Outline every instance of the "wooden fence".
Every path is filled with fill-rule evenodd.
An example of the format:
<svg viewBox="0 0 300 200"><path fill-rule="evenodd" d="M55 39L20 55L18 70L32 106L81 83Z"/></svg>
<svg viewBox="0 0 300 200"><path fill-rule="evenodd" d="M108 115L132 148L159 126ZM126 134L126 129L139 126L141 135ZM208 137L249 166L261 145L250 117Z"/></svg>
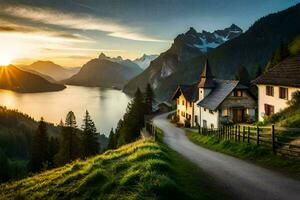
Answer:
<svg viewBox="0 0 300 200"><path fill-rule="evenodd" d="M276 127L273 125L270 127L263 127L244 125L236 125L232 126L224 126L218 129L214 129L198 128L198 131L200 134L217 137L220 140L233 140L237 142L241 142L250 144L263 145L269 147L271 151L275 154L279 154L292 157L300 158L300 129L296 128L290 128Z"/></svg>

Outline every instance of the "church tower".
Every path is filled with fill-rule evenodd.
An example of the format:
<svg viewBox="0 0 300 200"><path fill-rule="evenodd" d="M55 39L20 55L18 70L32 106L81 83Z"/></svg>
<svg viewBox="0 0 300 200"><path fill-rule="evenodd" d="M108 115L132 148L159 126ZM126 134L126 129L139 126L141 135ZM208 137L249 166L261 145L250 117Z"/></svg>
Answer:
<svg viewBox="0 0 300 200"><path fill-rule="evenodd" d="M199 100L201 100L205 98L212 90L214 88L215 88L214 76L212 75L209 64L208 60L207 58L203 69L203 70L201 74L200 80L198 85L199 91Z"/></svg>

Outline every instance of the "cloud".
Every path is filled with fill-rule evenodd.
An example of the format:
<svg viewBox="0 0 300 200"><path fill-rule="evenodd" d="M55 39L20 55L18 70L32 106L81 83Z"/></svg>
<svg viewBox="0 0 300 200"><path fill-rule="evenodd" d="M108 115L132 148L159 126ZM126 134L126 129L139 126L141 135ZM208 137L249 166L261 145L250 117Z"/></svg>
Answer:
<svg viewBox="0 0 300 200"><path fill-rule="evenodd" d="M69 47L65 47L61 46L63 47L49 48L44 48L44 50L49 51L54 51L58 50L65 51L72 51L85 52L83 51L90 52L124 52L124 50L114 49L103 49L89 48L85 48Z"/></svg>
<svg viewBox="0 0 300 200"><path fill-rule="evenodd" d="M0 20L0 33L21 34L25 37L25 36L30 37L34 37L36 36L41 38L42 36L46 36L51 38L54 39L66 40L74 42L85 42L89 43L93 42L91 39L82 35L69 32L61 31L53 29L43 27L39 27L29 26L16 23L18 22L13 22L5 20Z"/></svg>
<svg viewBox="0 0 300 200"><path fill-rule="evenodd" d="M84 30L99 31L106 32L109 36L126 39L139 41L156 42L170 42L170 41L158 39L138 32L140 32L139 28L135 27L129 27L125 25L107 18L101 18L90 15L79 13L74 14L68 13L63 13L57 10L25 6L6 6L1 12L11 16L29 20L33 22L37 22L50 25L59 26L64 28L80 30Z"/></svg>

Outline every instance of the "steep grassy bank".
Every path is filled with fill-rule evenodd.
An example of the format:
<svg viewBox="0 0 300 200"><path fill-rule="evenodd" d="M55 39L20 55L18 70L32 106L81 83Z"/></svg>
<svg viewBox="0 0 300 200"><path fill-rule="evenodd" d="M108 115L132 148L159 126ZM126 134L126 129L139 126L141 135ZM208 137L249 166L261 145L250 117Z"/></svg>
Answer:
<svg viewBox="0 0 300 200"><path fill-rule="evenodd" d="M172 151L162 144L149 140L141 140L136 142L122 147L116 150L108 151L103 154L84 161L77 161L60 168L55 169L15 182L0 185L0 199L225 199L223 195L213 190L207 181L201 181L200 172L176 153Z"/></svg>
<svg viewBox="0 0 300 200"><path fill-rule="evenodd" d="M269 148L262 146L264 145L257 146L253 144L240 143L233 141L220 141L216 138L209 136L205 136L195 132L187 131L186 136L193 142L198 145L220 152L234 156L242 159L249 160L260 165L273 169L300 179L300 160L297 160L279 156L275 156Z"/></svg>

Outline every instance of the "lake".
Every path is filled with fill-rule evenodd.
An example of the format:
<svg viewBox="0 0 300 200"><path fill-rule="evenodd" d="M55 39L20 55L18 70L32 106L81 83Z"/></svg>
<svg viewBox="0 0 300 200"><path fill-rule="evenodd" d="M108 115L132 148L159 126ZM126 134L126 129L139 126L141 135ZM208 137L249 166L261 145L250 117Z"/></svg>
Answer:
<svg viewBox="0 0 300 200"><path fill-rule="evenodd" d="M111 129L113 126L115 128L120 118L122 117L126 110L127 104L132 99L121 91L110 89L94 87L67 86L67 88L61 91L56 92L34 93L18 93L7 90L0 90L0 105L5 106L11 109L16 109L31 116L36 120L39 120L42 116L47 121L56 124L60 123L61 118L64 122L66 114L71 110L75 113L78 127L81 127L83 117L86 110L88 110L97 127L97 131L108 136Z"/></svg>

